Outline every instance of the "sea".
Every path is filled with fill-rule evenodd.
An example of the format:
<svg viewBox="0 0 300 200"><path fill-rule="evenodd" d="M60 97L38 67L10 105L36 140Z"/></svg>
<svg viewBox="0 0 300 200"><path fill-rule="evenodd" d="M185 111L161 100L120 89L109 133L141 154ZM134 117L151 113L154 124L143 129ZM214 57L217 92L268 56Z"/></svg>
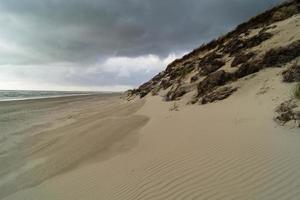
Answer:
<svg viewBox="0 0 300 200"><path fill-rule="evenodd" d="M71 91L39 91L33 90L35 91L25 90L0 90L0 101L9 101L26 100L33 99L52 98L57 97L72 96L85 95L96 94L100 92L81 92L75 91L77 92Z"/></svg>

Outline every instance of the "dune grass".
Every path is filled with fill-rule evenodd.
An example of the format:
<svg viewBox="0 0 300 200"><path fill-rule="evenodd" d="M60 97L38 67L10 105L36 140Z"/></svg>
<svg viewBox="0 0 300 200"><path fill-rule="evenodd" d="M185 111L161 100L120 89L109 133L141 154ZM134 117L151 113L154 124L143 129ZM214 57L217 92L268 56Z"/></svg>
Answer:
<svg viewBox="0 0 300 200"><path fill-rule="evenodd" d="M298 83L295 88L294 90L294 94L295 98L299 99L300 101L300 83Z"/></svg>

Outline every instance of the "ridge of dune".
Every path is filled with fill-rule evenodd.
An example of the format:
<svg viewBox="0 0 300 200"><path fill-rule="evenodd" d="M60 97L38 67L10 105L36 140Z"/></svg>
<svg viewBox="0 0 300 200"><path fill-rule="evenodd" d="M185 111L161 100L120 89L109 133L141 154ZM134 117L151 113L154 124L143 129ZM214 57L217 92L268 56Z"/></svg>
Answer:
<svg viewBox="0 0 300 200"><path fill-rule="evenodd" d="M259 15L240 25L234 30L225 35L202 46L168 65L166 69L136 89L130 90L125 94L125 99L130 100L138 96L143 99L146 96L154 96L158 95L163 97L165 101L180 101L188 98L186 103L191 104L207 104L226 99L238 90L244 90L236 86L241 79L259 73L267 68L275 69L281 67L282 81L288 83L300 81L300 68L299 64L300 48L300 2L296 0L285 2ZM300 128L300 114L296 111L292 111L294 116L287 117L279 116L278 122L281 124L289 123L288 118L298 121L296 123ZM297 103L281 102L284 104L294 104L286 106L294 107Z"/></svg>

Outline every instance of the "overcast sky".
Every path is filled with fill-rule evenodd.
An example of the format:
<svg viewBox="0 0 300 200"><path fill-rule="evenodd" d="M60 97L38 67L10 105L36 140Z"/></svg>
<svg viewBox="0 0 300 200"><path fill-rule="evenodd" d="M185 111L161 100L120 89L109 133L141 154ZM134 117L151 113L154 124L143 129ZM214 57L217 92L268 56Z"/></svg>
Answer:
<svg viewBox="0 0 300 200"><path fill-rule="evenodd" d="M240 23L266 9L278 4L282 0L0 0L0 89L26 89L49 90L122 90L136 86L149 79L155 74L164 69L169 62L206 42L227 32Z"/></svg>

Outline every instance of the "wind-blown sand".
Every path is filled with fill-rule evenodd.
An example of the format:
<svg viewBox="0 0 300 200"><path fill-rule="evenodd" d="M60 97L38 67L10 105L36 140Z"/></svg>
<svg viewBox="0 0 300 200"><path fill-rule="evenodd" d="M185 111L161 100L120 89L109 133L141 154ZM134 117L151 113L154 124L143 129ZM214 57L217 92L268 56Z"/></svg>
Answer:
<svg viewBox="0 0 300 200"><path fill-rule="evenodd" d="M10 127L3 129L2 136L0 159L0 198L4 197L14 192L30 187L35 186L50 178L58 175L89 162L94 162L107 159L119 152L125 151L137 142L137 134L136 130L147 122L148 118L144 116L132 115L135 111L143 105L142 101L132 104L122 102L117 95L93 95L91 96L67 97L38 100L11 102L3 102L0 104L1 116L1 127ZM11 123L6 125L6 121ZM14 127L17 131L13 131Z"/></svg>
<svg viewBox="0 0 300 200"><path fill-rule="evenodd" d="M169 111L173 104L164 102L158 97L149 97L145 100L137 100L128 103L116 99L111 103L93 100L82 100L81 106L86 105L89 109L84 108L78 113L78 117L72 122L36 135L29 141L35 141L28 146L20 147L25 154L22 154L31 165L23 167L20 174L13 180L0 185L0 196L6 200L78 200L130 200L221 199L300 199L300 137L299 130L279 127L273 120L275 107L282 102L290 98L290 91L291 85L281 83L281 77L277 75L280 69L267 69L256 75L236 83L241 89L229 98L223 101L203 106L195 105L185 105L184 101L179 102L179 111Z"/></svg>
<svg viewBox="0 0 300 200"><path fill-rule="evenodd" d="M205 105L186 105L196 93L196 89L185 95L179 102L164 102L161 97L148 95L144 100L136 99L130 102L123 100L117 95L98 95L34 100L15 102L0 102L0 199L7 200L202 200L206 199L269 200L300 200L300 131L296 128L281 127L274 122L275 108L283 102L291 99L291 90L295 84L283 84L281 73L287 66L280 68L268 68L227 85L240 88L234 94L225 100ZM252 49L263 52L276 47L285 46L300 38L299 30L300 14L276 23L269 31L275 36ZM233 70L230 58L222 69L229 72ZM178 106L178 111L171 111L174 105ZM262 29L256 29L255 34Z"/></svg>

